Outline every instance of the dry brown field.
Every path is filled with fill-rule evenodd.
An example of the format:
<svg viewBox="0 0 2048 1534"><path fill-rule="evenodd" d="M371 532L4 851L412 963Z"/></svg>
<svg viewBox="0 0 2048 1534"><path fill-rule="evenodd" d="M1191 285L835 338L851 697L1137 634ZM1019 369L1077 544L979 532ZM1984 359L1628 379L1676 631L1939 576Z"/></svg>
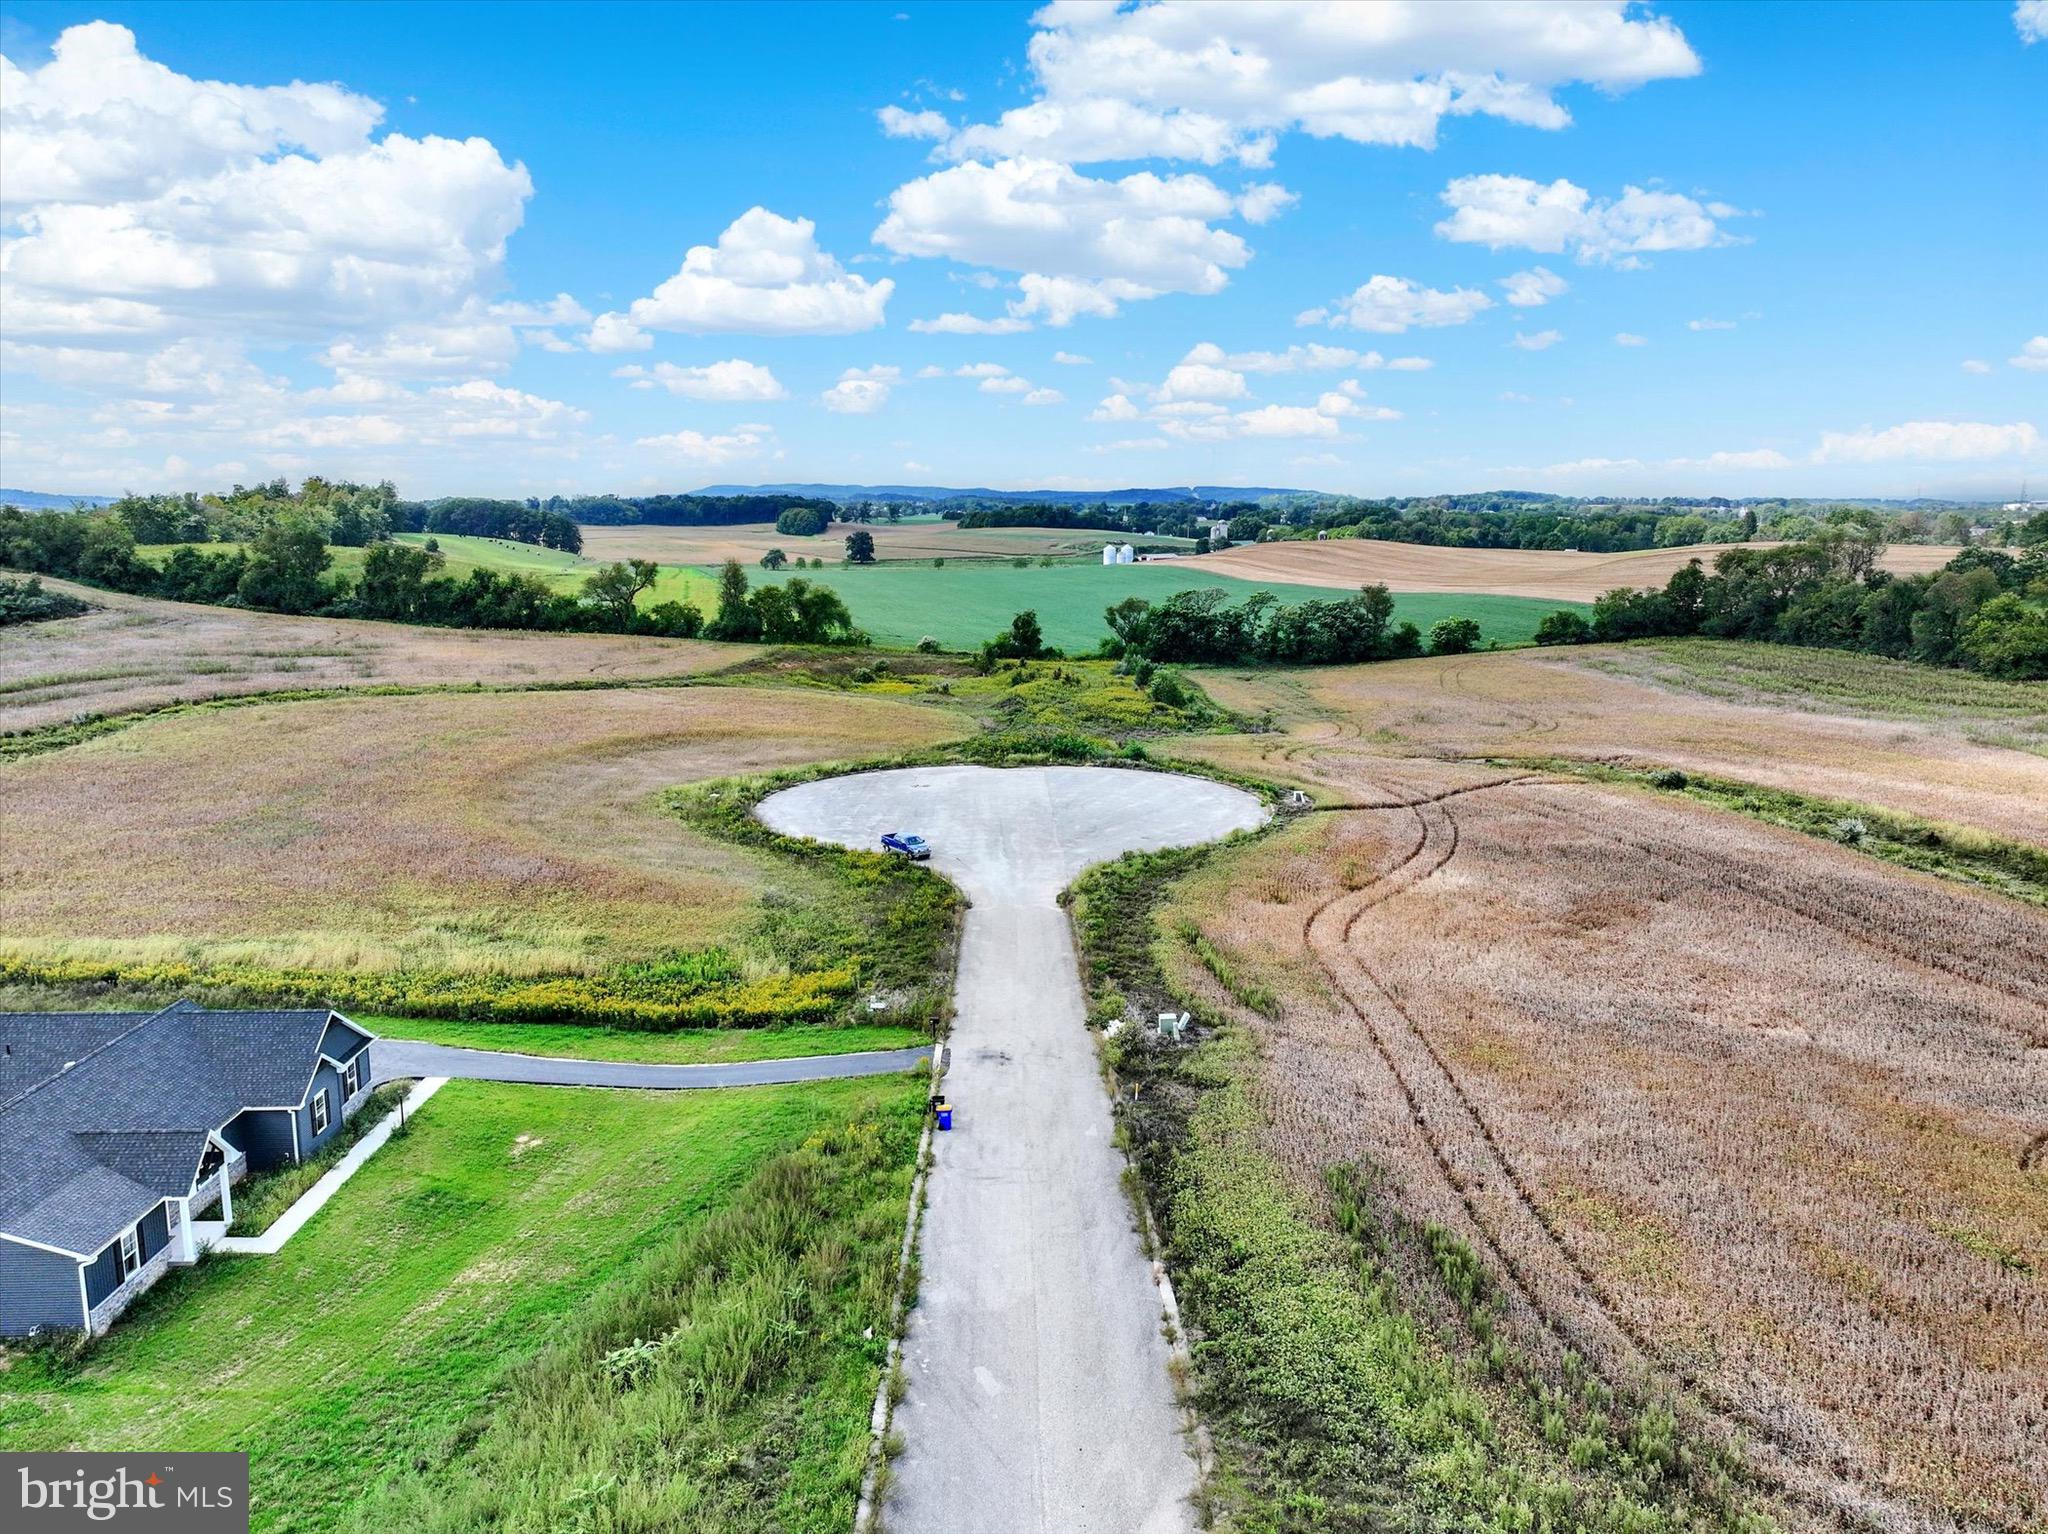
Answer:
<svg viewBox="0 0 2048 1534"><path fill-rule="evenodd" d="M1174 950L1181 979L1254 1029L1268 1143L1314 1199L1327 1165L1364 1156L1389 1169L1408 1213L1455 1228L1489 1261L1531 1345L1574 1348L1612 1378L1679 1399L1701 1430L1737 1444L1805 1524L1861 1513L1881 1528L2040 1528L2048 1499L2048 1165L2048 918L2025 906L1895 869L1849 851L1667 796L1274 737L1269 771L1293 771L1361 808L1312 813L1178 886L1164 920L1194 924L1227 960L1241 995L1270 994L1265 1016L1237 1007L1184 947ZM1440 708L1498 713L1487 694L1445 693Z"/></svg>
<svg viewBox="0 0 2048 1534"><path fill-rule="evenodd" d="M1198 749L1257 770L1283 770L1341 795L1360 758L1556 757L1630 765L1666 765L1897 810L2048 846L2048 685L2002 683L1857 657L1770 647L1691 642L1678 646L1610 646L1520 651L1324 669L1204 672L1201 683L1219 702L1250 715L1269 714L1285 737L1213 737ZM1744 679L1746 666L1765 673L1773 692Z"/></svg>
<svg viewBox="0 0 2048 1534"><path fill-rule="evenodd" d="M1334 540L1242 545L1208 557L1204 566L1244 579L1352 589L1371 583L1385 584L1393 591L1486 593L1589 603L1615 587L1661 586L1691 559L1699 558L1710 570L1715 557L1732 545L1716 544L1611 554L1577 552L1446 548L1373 540ZM1892 545L1884 555L1883 567L1900 575L1939 569L1960 551L1948 546Z"/></svg>
<svg viewBox="0 0 2048 1534"><path fill-rule="evenodd" d="M780 548L791 557L822 558L831 564L843 557L845 536L855 530L855 524L835 523L823 535L807 538L777 534L771 523L715 528L585 526L583 556L600 562L642 557L666 564L715 565L731 558L752 566L771 548ZM869 523L879 561L921 561L942 556L950 561L1097 554L1106 542L1122 540L1101 532L1022 528L964 530L949 522L896 524Z"/></svg>
<svg viewBox="0 0 2048 1534"><path fill-rule="evenodd" d="M973 727L964 716L887 700L760 688L657 688L342 698L170 715L0 769L0 944L8 952L142 962L188 958L329 970L346 967L532 973L588 971L722 939L772 891L806 874L690 833L655 804L661 788L756 769L866 756L940 742Z"/></svg>
<svg viewBox="0 0 2048 1534"><path fill-rule="evenodd" d="M445 629L349 620L289 616L141 598L46 579L45 585L92 602L101 609L78 618L15 627L0 637L0 731L20 731L64 722L78 715L113 715L195 700L280 690L375 685L491 684L678 677L720 668L754 653L747 647L621 635L574 635Z"/></svg>

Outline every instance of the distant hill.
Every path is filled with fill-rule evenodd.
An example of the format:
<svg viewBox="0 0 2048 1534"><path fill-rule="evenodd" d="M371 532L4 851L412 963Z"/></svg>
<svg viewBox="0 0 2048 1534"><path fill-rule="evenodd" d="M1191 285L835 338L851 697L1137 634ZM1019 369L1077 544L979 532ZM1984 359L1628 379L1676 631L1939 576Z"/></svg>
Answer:
<svg viewBox="0 0 2048 1534"><path fill-rule="evenodd" d="M801 495L843 502L870 499L901 501L942 501L967 497L996 503L1076 505L1189 502L1257 501L1265 498L1309 493L1285 488L1234 486L1187 486L1089 491L1059 490L1005 490L888 484L773 483L757 485L720 484L704 487L694 493L704 495L767 494Z"/></svg>
<svg viewBox="0 0 2048 1534"><path fill-rule="evenodd" d="M68 509L76 504L95 507L111 504L116 498L108 496L83 494L76 495L34 491L0 487L0 505L11 505L26 510L55 509Z"/></svg>

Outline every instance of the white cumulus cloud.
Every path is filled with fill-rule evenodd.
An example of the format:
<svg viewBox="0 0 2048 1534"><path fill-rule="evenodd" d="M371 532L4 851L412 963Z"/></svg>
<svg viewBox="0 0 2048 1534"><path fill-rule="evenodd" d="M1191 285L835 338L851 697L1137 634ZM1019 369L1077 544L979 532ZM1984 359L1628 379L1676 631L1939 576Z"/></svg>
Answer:
<svg viewBox="0 0 2048 1534"><path fill-rule="evenodd" d="M757 205L732 222L714 244L690 247L678 272L629 306L626 317L635 329L703 333L741 333L767 335L826 335L855 333L881 326L894 283L888 278L872 282L846 272L837 260L818 246L814 222L805 218L788 219Z"/></svg>
<svg viewBox="0 0 2048 1534"><path fill-rule="evenodd" d="M616 369L613 376L630 380L635 388L662 388L673 394L704 401L730 402L783 400L788 392L768 367L737 358L704 365L685 367L663 362L648 368L635 364Z"/></svg>
<svg viewBox="0 0 2048 1534"><path fill-rule="evenodd" d="M2018 354L2008 359L2010 366L2029 371L2048 371L2048 335L2034 336L2025 343Z"/></svg>
<svg viewBox="0 0 2048 1534"><path fill-rule="evenodd" d="M907 328L916 333L997 335L1020 333L1034 328L1031 321L1013 316L981 317L962 312L947 312L932 318L912 320Z"/></svg>
<svg viewBox="0 0 2048 1534"><path fill-rule="evenodd" d="M1548 349L1563 340L1563 333L1554 329L1548 329L1532 334L1516 333L1509 344L1516 348L1528 351L1542 351Z"/></svg>
<svg viewBox="0 0 2048 1534"><path fill-rule="evenodd" d="M1019 273L1022 298L1009 306L1010 317L1063 325L1079 315L1114 315L1119 304L1168 292L1209 294L1219 291L1252 254L1241 236L1212 224L1236 211L1237 199L1201 175L1160 176L1144 171L1116 180L1090 178L1049 159L1018 158L953 166L900 186L890 195L887 214L874 232L875 243L899 255L938 258Z"/></svg>
<svg viewBox="0 0 2048 1534"><path fill-rule="evenodd" d="M891 137L922 139L944 139L951 134L952 128L947 119L937 111L925 110L911 112L892 104L883 106L876 114L884 133Z"/></svg>
<svg viewBox="0 0 2048 1534"><path fill-rule="evenodd" d="M523 165L507 164L485 138L370 136L383 112L375 102L335 86L254 87L194 80L141 56L128 28L97 22L64 30L46 64L25 69L6 61L0 80L0 176L11 226L0 261L9 333L17 339L88 334L152 345L183 335L232 336L247 343L351 336L366 351L391 327L443 322L473 307L501 278L506 239L518 228L533 185Z"/></svg>
<svg viewBox="0 0 2048 1534"><path fill-rule="evenodd" d="M2012 17L2015 28L2024 43L2030 45L2048 38L2048 0L2017 0Z"/></svg>
<svg viewBox="0 0 2048 1534"><path fill-rule="evenodd" d="M893 366L879 365L867 368L847 368L837 381L821 395L822 402L829 411L845 414L870 414L879 410L889 399L893 386L901 379L900 369Z"/></svg>
<svg viewBox="0 0 2048 1534"><path fill-rule="evenodd" d="M1493 300L1476 288L1432 289L1407 279L1377 273L1351 293L1328 306L1306 311L1296 317L1299 324L1323 323L1378 333L1402 333L1409 329L1462 325L1493 306Z"/></svg>
<svg viewBox="0 0 2048 1534"><path fill-rule="evenodd" d="M669 434L636 438L638 446L672 454L693 462L714 466L759 457L772 445L771 439L760 429L737 428L730 434L707 434L688 429Z"/></svg>
<svg viewBox="0 0 2048 1534"><path fill-rule="evenodd" d="M632 323L625 315L614 312L598 316L583 337L584 344L593 353L612 354L651 349L654 338Z"/></svg>
<svg viewBox="0 0 2048 1534"><path fill-rule="evenodd" d="M1499 285L1505 290L1508 303L1512 306L1525 308L1542 306L1567 291L1569 286L1566 280L1540 265L1499 280Z"/></svg>
<svg viewBox="0 0 2048 1534"><path fill-rule="evenodd" d="M1639 265L1644 254L1704 249L1736 241L1718 222L1741 211L1725 204L1705 204L1681 194L1627 185L1617 199L1596 198L1586 189L1562 178L1547 184L1520 176L1484 174L1453 179L1439 197L1452 212L1434 227L1438 236L1456 242L1557 253L1570 252L1581 262Z"/></svg>
<svg viewBox="0 0 2048 1534"><path fill-rule="evenodd" d="M990 123L966 125L944 141L939 152L962 159L1023 154L1072 162L1158 158L1265 165L1280 134L1291 131L1361 143L1433 147L1444 117L1483 113L1526 126L1557 130L1571 120L1556 91L1579 81L1613 92L1699 72L1699 61L1673 22L1639 13L1624 0L1472 0L1452 5L1434 0L1302 0L1288 4L1220 4L1167 0L1143 6L1055 2L1037 13L1028 55L1039 97Z"/></svg>

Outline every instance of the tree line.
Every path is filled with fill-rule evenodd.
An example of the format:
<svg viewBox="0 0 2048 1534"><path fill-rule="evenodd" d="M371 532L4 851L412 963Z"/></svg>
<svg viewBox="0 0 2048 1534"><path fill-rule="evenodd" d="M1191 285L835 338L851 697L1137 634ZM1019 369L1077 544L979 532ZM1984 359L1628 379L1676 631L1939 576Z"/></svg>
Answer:
<svg viewBox="0 0 2048 1534"><path fill-rule="evenodd" d="M1423 634L1412 622L1393 623L1394 599L1387 586L1374 583L1352 596L1282 605L1274 595L1260 590L1234 605L1222 589L1185 590L1157 604L1132 596L1105 609L1105 620L1111 632L1103 653L1161 663L1238 664L1252 662L1303 665L1340 664L1410 657L1426 653ZM1433 625L1427 643L1427 653L1465 653L1478 647L1481 636L1476 620L1452 616Z"/></svg>
<svg viewBox="0 0 2048 1534"><path fill-rule="evenodd" d="M1864 529L1838 526L1813 539L1772 549L1732 548L1718 556L1711 574L1694 558L1660 589L1615 589L1599 598L1590 621L1566 610L1546 617L1536 636L1540 645L1694 635L1848 650L1942 666L1964 667L2011 680L2048 680L2048 512L2021 524L2013 550L1970 546L1935 573L1898 577L1878 567L1885 544Z"/></svg>
<svg viewBox="0 0 2048 1534"><path fill-rule="evenodd" d="M332 572L333 555L319 528L306 518L278 518L241 545L214 552L183 545L159 567L139 555L127 520L113 513L31 512L0 506L0 565L145 596L287 613L375 619L448 627L604 632L791 643L867 644L837 593L799 578L753 590L737 560L723 567L717 608L709 618L695 604L670 599L642 606L640 600L659 580L659 565L643 559L599 566L576 591L559 591L534 576L476 568L460 579L442 573L446 558L437 547L384 541L368 547L358 579Z"/></svg>
<svg viewBox="0 0 2048 1534"><path fill-rule="evenodd" d="M506 539L571 553L580 553L583 545L582 531L574 519L562 513L538 508L522 501L469 497L451 497L427 502L399 502L395 505L392 531L438 533Z"/></svg>
<svg viewBox="0 0 2048 1534"><path fill-rule="evenodd" d="M284 478L246 487L238 483L225 493L126 495L101 510L125 523L135 543L245 543L281 517L299 516L319 525L328 543L360 548L405 529L394 487L387 482L372 486L311 476L295 491Z"/></svg>
<svg viewBox="0 0 2048 1534"><path fill-rule="evenodd" d="M526 503L536 509L561 514L585 525L722 526L776 521L786 509L807 509L820 513L829 524L838 508L831 500L793 495L660 495L635 497L609 495L570 497L555 496Z"/></svg>

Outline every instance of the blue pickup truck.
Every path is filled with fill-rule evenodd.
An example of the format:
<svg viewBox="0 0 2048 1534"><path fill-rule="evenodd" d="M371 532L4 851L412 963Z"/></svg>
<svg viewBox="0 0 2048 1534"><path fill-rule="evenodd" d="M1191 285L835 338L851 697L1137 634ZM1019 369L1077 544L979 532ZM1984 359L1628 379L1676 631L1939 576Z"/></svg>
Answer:
<svg viewBox="0 0 2048 1534"><path fill-rule="evenodd" d="M931 855L930 845L921 836L909 833L893 832L882 835L881 846L884 851L897 854L913 860L928 860Z"/></svg>

